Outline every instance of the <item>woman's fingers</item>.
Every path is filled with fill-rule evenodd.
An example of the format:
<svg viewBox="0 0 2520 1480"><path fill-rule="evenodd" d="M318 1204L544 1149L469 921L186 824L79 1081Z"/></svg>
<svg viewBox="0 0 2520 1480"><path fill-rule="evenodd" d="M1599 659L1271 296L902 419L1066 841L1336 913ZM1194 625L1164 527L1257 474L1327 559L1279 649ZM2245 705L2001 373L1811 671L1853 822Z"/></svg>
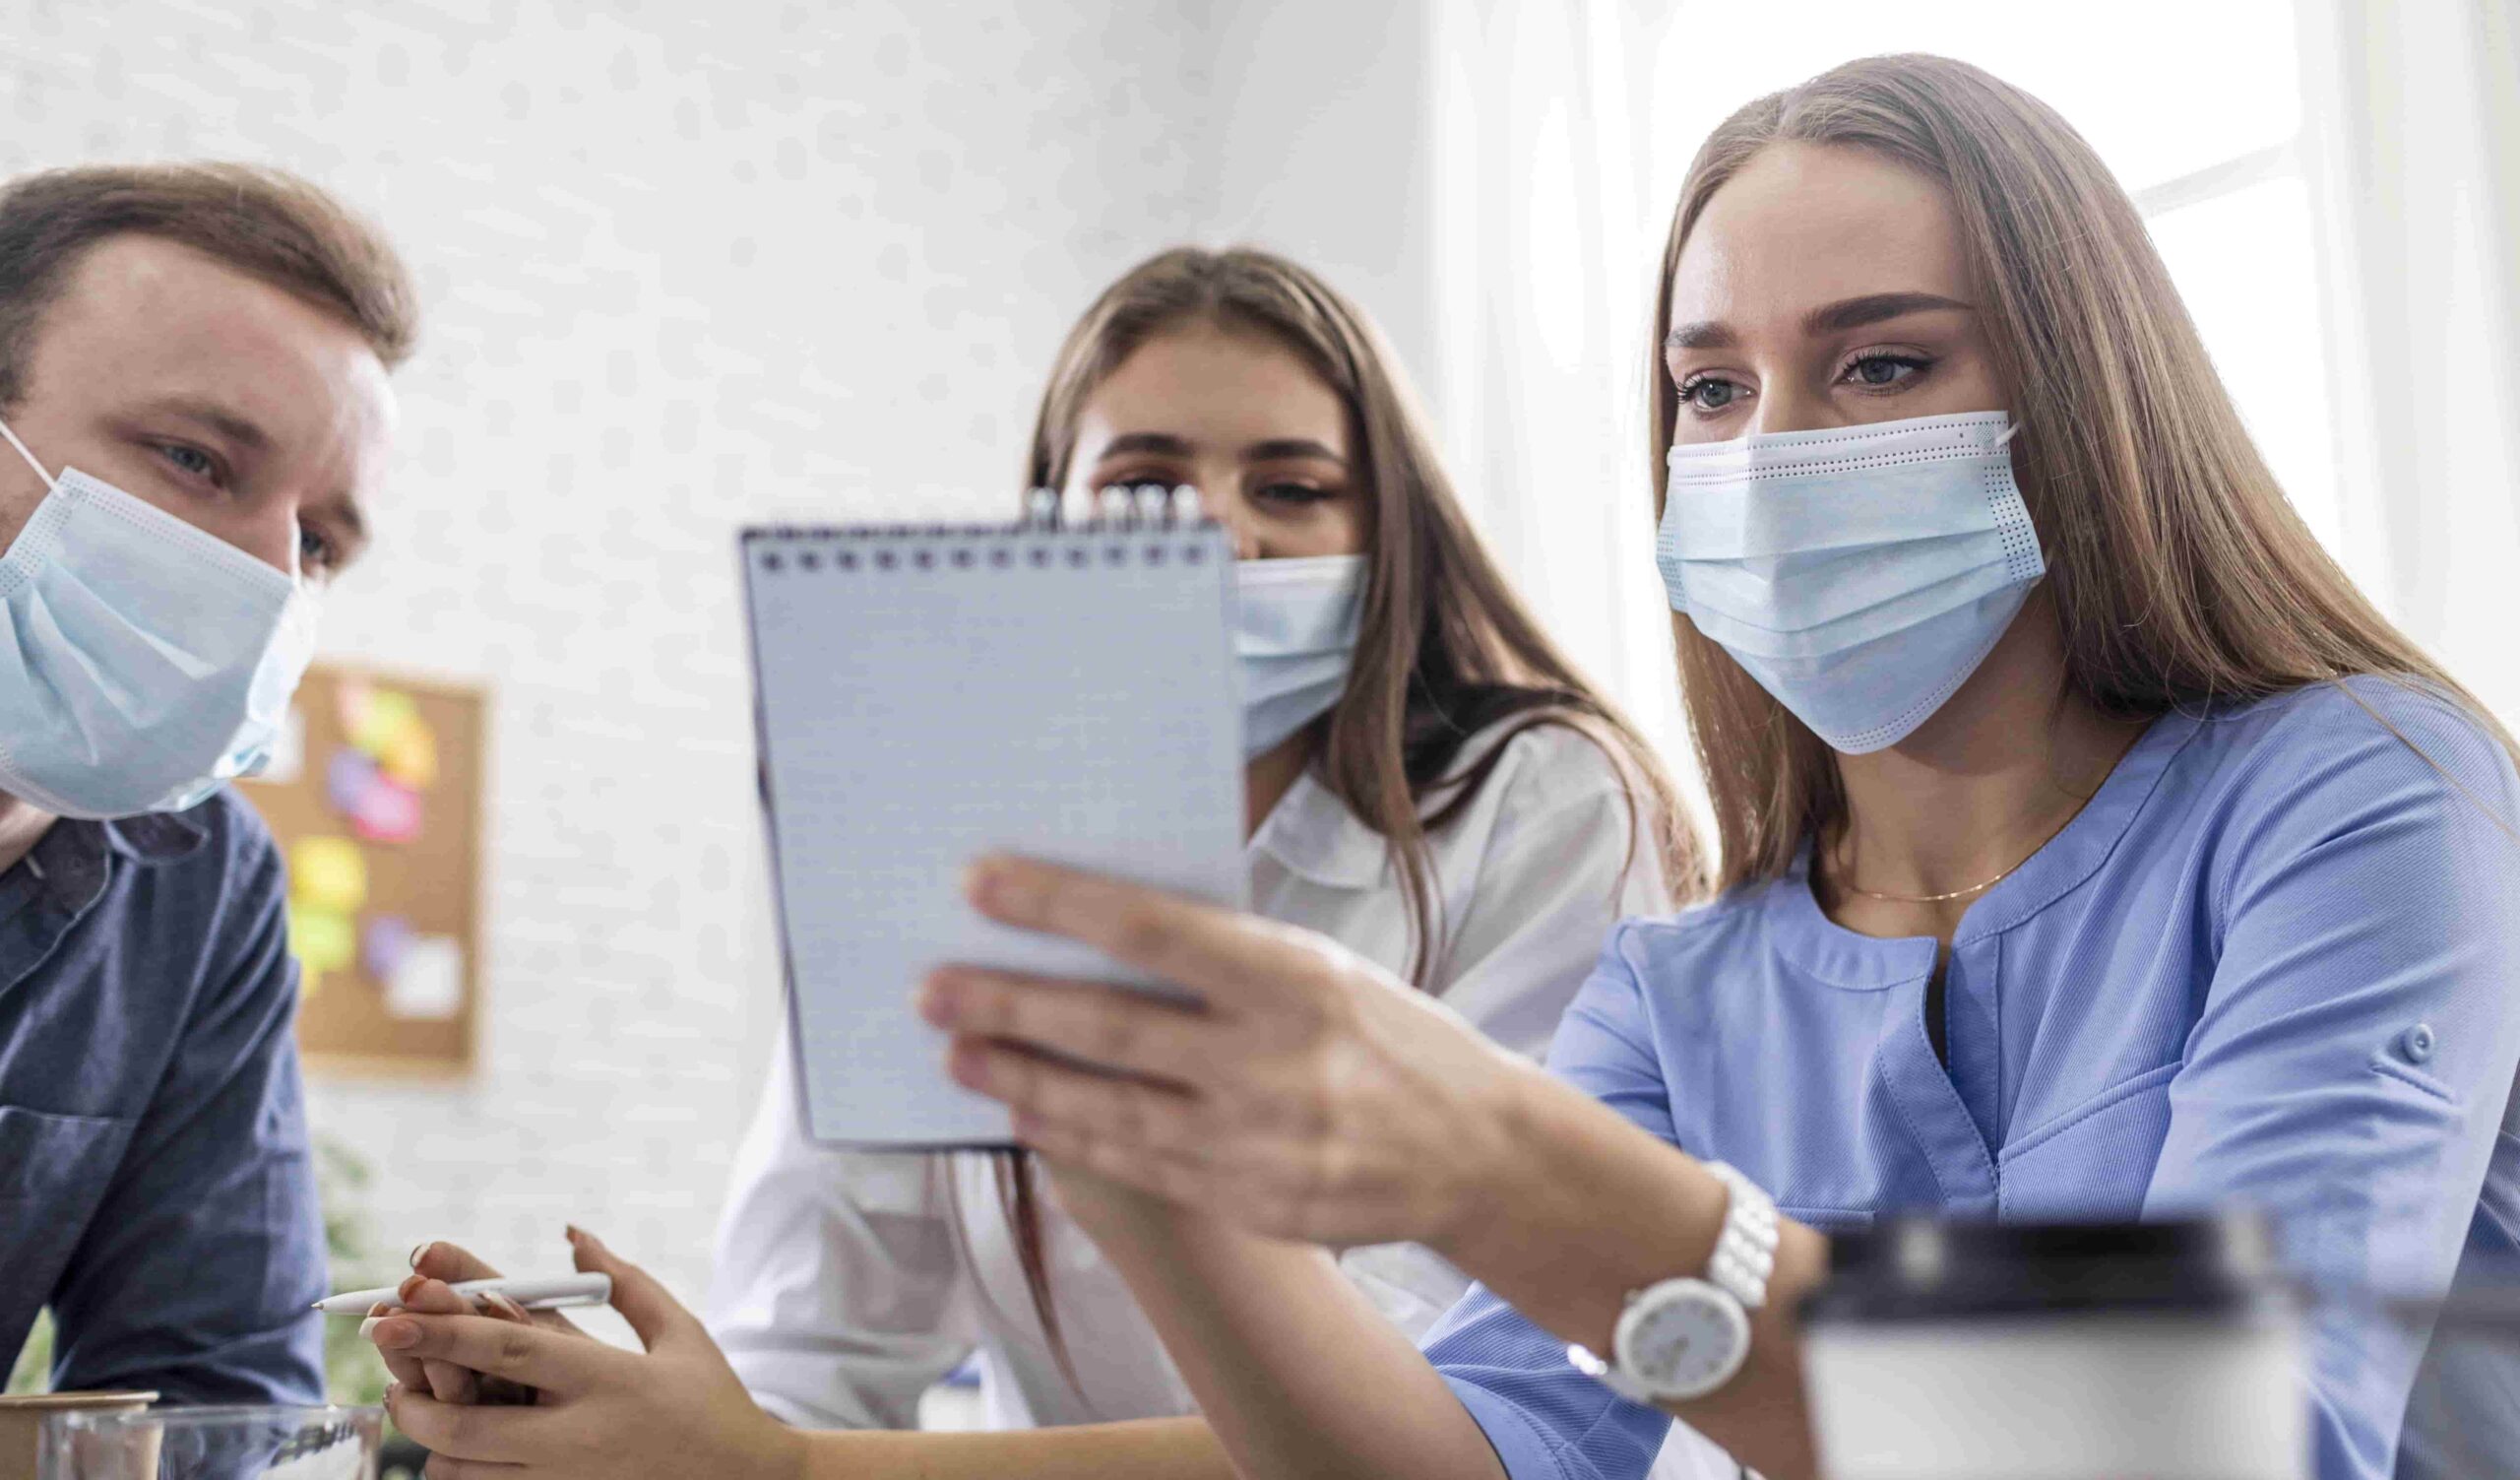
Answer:
<svg viewBox="0 0 2520 1480"><path fill-rule="evenodd" d="M571 1225L567 1232L579 1270L608 1274L612 1284L611 1304L651 1353L678 1338L696 1336L703 1342L709 1341L700 1322L656 1278L641 1267L613 1254L594 1235Z"/></svg>
<svg viewBox="0 0 2520 1480"><path fill-rule="evenodd" d="M974 863L963 882L970 903L992 920L1020 929L1062 935L1099 948L1112 958L1197 992L1213 1005L1237 1005L1285 998L1292 984L1319 970L1323 960L1320 938L1272 923L1103 876L1020 858L993 855Z"/></svg>
<svg viewBox="0 0 2520 1480"><path fill-rule="evenodd" d="M413 1250L410 1262L413 1272L424 1277L450 1283L498 1277L501 1272L459 1245L442 1241L433 1241L419 1246Z"/></svg>
<svg viewBox="0 0 2520 1480"><path fill-rule="evenodd" d="M1191 1066L1217 1059L1227 1030L1219 1021L1182 1005L1125 990L971 967L947 967L934 972L922 986L917 1008L930 1024L960 1036L1010 1041L1115 1071L1176 1082L1189 1076Z"/></svg>
<svg viewBox="0 0 2520 1480"><path fill-rule="evenodd" d="M441 1362L405 1360L398 1366L395 1353L387 1351L388 1370L398 1379L428 1392L442 1402L472 1403L481 1397L474 1375L466 1369ZM423 1314L442 1315L472 1314L471 1302L454 1292L445 1281L415 1273L405 1280L397 1292L405 1310ZM414 1369L419 1377L416 1383L405 1375L406 1366ZM372 1319L364 1329L373 1329Z"/></svg>
<svg viewBox="0 0 2520 1480"><path fill-rule="evenodd" d="M612 1375L613 1364L627 1357L604 1344L512 1320L472 1315L422 1315L404 1313L372 1319L365 1328L369 1339L390 1358L396 1354L429 1363L443 1363L558 1394L571 1395L599 1384Z"/></svg>
<svg viewBox="0 0 2520 1480"><path fill-rule="evenodd" d="M1185 1151L1199 1143L1199 1106L1191 1095L1177 1087L1140 1079L1119 1078L1071 1065L1024 1048L979 1038L956 1037L949 1051L948 1073L965 1087L1004 1103L1016 1113L1122 1147Z"/></svg>
<svg viewBox="0 0 2520 1480"><path fill-rule="evenodd" d="M421 1244L412 1251L410 1261L414 1274L448 1283L497 1278L501 1271L461 1246L445 1240ZM552 1311L536 1311L528 1313L534 1323L554 1330L576 1332L580 1329L562 1314Z"/></svg>
<svg viewBox="0 0 2520 1480"><path fill-rule="evenodd" d="M487 1407L447 1403L400 1383L387 1390L386 1406L397 1428L433 1454L457 1463L442 1471L433 1459L429 1474L466 1473L463 1464L519 1465L551 1456L567 1448L567 1421L558 1411L525 1407Z"/></svg>
<svg viewBox="0 0 2520 1480"><path fill-rule="evenodd" d="M392 1381L423 1391L431 1390L431 1383L419 1359L379 1349ZM362 1334L372 1333L374 1321L394 1313L395 1308L381 1304L370 1307L361 1329Z"/></svg>

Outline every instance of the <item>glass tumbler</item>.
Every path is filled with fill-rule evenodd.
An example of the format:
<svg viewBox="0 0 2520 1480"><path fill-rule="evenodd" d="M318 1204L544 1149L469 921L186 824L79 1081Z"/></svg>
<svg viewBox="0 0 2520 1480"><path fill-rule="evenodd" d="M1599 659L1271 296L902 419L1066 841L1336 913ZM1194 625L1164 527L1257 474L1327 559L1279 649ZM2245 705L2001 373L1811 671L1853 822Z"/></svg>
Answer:
<svg viewBox="0 0 2520 1480"><path fill-rule="evenodd" d="M67 1411L46 1417L39 1480L375 1480L384 1423L382 1408L326 1406L209 1406L113 1413Z"/></svg>

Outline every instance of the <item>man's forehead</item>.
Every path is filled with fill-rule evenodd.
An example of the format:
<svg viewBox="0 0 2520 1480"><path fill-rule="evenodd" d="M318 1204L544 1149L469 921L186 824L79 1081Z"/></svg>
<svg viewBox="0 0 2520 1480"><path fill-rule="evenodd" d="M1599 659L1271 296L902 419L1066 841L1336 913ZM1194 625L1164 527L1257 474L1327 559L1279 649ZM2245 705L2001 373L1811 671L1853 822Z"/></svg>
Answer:
<svg viewBox="0 0 2520 1480"><path fill-rule="evenodd" d="M356 328L340 316L196 249L146 234L127 233L97 242L72 264L45 318L104 329L138 329L162 346L210 333L248 354L291 349L307 356L341 357L354 353L374 356Z"/></svg>
<svg viewBox="0 0 2520 1480"><path fill-rule="evenodd" d="M219 403L234 415L263 423L270 435L370 436L391 431L392 397L384 367L353 325L286 291L178 243L135 234L100 241L74 268L45 315L36 350L36 377L108 378L124 396L178 396Z"/></svg>

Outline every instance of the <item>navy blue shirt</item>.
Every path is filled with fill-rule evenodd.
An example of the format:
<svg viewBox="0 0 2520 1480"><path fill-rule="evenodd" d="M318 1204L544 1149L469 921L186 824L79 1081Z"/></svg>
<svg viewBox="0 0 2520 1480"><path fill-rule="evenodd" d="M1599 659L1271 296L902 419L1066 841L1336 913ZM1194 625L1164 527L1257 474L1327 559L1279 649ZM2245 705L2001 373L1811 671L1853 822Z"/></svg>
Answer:
<svg viewBox="0 0 2520 1480"><path fill-rule="evenodd" d="M322 1400L321 1327L308 1307L323 1294L325 1247L291 1028L298 977L285 940L284 869L267 829L247 806L223 792L187 812L100 822L61 819L0 880L0 1355L17 1353L38 1310L49 1304L56 1319L56 1388L155 1388L170 1403Z"/></svg>

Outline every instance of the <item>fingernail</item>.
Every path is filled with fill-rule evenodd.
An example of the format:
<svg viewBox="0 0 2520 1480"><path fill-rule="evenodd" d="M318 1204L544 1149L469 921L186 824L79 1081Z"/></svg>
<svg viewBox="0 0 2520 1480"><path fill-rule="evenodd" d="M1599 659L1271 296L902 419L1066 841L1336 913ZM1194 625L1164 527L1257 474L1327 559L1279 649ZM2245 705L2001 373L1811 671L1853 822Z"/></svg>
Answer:
<svg viewBox="0 0 2520 1480"><path fill-rule="evenodd" d="M949 1055L949 1074L958 1082L969 1088L979 1088L985 1077L985 1052L976 1042L957 1041Z"/></svg>
<svg viewBox="0 0 2520 1480"><path fill-rule="evenodd" d="M408 1304L420 1286L425 1283L428 1277L415 1273L405 1278L398 1287L397 1293L399 1298Z"/></svg>
<svg viewBox="0 0 2520 1480"><path fill-rule="evenodd" d="M998 862L993 858L982 858L968 865L964 869L961 882L966 898L976 907L986 910L995 900L1002 874Z"/></svg>
<svg viewBox="0 0 2520 1480"><path fill-rule="evenodd" d="M531 1318L524 1308L503 1292L491 1291L482 1296L483 1302L515 1321L530 1322Z"/></svg>
<svg viewBox="0 0 2520 1480"><path fill-rule="evenodd" d="M940 1027L948 1026L956 1014L958 990L954 979L943 972L929 974L922 984L916 996L916 1006L921 1017L931 1024Z"/></svg>
<svg viewBox="0 0 2520 1480"><path fill-rule="evenodd" d="M363 1319L357 1334L362 1338L370 1338L383 1318L377 1315L371 1315Z"/></svg>
<svg viewBox="0 0 2520 1480"><path fill-rule="evenodd" d="M410 1255L408 1262L409 1266L414 1269L418 1267L422 1257L433 1246L431 1242L424 1242L414 1246Z"/></svg>

